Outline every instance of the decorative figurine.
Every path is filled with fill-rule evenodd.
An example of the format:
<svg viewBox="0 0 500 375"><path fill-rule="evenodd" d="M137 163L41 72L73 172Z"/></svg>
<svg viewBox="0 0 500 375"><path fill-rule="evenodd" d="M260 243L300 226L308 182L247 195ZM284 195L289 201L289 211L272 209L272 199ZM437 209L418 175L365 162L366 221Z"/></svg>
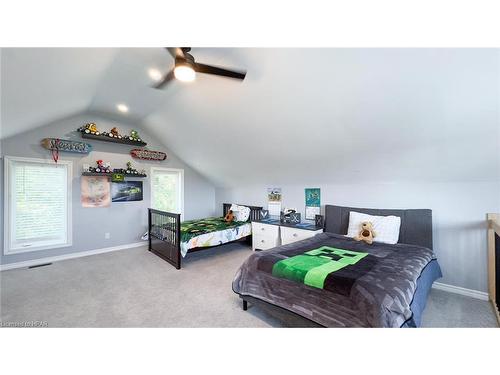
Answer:
<svg viewBox="0 0 500 375"><path fill-rule="evenodd" d="M131 132L129 138L131 140L140 142L142 141L140 137L139 136L138 132L135 130L131 130Z"/></svg>
<svg viewBox="0 0 500 375"><path fill-rule="evenodd" d="M107 163L103 163L103 160L98 160L96 161L97 167L89 167L89 172L96 173L111 173L111 166L109 162Z"/></svg>
<svg viewBox="0 0 500 375"><path fill-rule="evenodd" d="M113 175L114 174L121 174L127 176L134 175L138 175L145 176L147 171L143 169L140 173L137 169L136 169L132 167L132 163L131 162L127 162L126 164L126 168L116 168L112 170Z"/></svg>
<svg viewBox="0 0 500 375"><path fill-rule="evenodd" d="M87 123L86 125L78 129L78 131L88 134L100 135L100 133L95 123Z"/></svg>
<svg viewBox="0 0 500 375"><path fill-rule="evenodd" d="M97 160L96 163L97 163L97 167L95 168L95 172L97 173L101 173L103 169L103 164L102 166L103 161L101 160Z"/></svg>
<svg viewBox="0 0 500 375"><path fill-rule="evenodd" d="M113 127L110 132L110 137L114 137L120 139L121 139L121 137L116 127Z"/></svg>

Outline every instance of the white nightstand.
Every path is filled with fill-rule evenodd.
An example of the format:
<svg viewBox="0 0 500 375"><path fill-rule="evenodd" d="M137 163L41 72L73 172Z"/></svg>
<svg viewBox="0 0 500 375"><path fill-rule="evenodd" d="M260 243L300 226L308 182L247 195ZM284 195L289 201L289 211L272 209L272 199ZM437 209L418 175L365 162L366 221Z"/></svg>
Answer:
<svg viewBox="0 0 500 375"><path fill-rule="evenodd" d="M322 228L318 229L314 225L310 225L298 227L290 224L281 224L278 220L267 223L261 222L252 222L252 250L266 250L280 245L284 245L312 237L319 233L323 232Z"/></svg>
<svg viewBox="0 0 500 375"><path fill-rule="evenodd" d="M275 225L271 224L256 222L252 222L252 250L264 250L279 246L280 242L280 235L279 231L280 229L279 225Z"/></svg>
<svg viewBox="0 0 500 375"><path fill-rule="evenodd" d="M310 229L305 229L288 226L280 226L281 240L281 245L285 245L308 238L312 237L319 233L323 233L323 229L318 229L314 230Z"/></svg>

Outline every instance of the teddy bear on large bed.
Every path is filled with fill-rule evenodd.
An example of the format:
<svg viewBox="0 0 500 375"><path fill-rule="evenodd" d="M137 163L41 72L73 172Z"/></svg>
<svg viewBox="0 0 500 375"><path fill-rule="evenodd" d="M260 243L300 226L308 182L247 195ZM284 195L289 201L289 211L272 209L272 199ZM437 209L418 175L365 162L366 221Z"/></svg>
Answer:
<svg viewBox="0 0 500 375"><path fill-rule="evenodd" d="M373 238L376 237L376 233L373 229L373 226L371 222L366 221L361 223L361 228L358 234L354 239L357 241L363 241L367 243L368 244L372 244L373 242Z"/></svg>

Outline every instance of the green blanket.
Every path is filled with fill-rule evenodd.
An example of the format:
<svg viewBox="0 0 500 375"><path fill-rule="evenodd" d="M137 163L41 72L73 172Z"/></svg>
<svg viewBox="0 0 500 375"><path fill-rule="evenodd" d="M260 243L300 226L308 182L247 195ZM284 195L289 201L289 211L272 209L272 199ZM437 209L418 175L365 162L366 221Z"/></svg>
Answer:
<svg viewBox="0 0 500 375"><path fill-rule="evenodd" d="M373 267L375 259L366 252L359 252L326 246L312 250L280 260L272 261L272 276L283 278L293 281L299 282L312 287L330 290L341 288L349 290L356 279L360 277Z"/></svg>
<svg viewBox="0 0 500 375"><path fill-rule="evenodd" d="M242 222L234 221L227 224L222 217L213 217L209 218L187 221L181 223L181 242L187 242L194 237L204 234L228 229L237 227L242 225L247 222Z"/></svg>

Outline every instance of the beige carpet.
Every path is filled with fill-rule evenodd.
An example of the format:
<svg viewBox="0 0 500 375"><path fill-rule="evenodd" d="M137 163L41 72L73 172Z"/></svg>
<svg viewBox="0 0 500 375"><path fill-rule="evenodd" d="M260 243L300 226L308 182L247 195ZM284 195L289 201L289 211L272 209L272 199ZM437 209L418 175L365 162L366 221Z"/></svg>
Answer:
<svg viewBox="0 0 500 375"><path fill-rule="evenodd" d="M232 292L231 283L236 270L252 251L244 244L232 244L188 255L181 270L177 270L143 248L132 249L58 262L49 266L31 269L19 269L1 272L1 318L3 326L11 322L36 321L46 322L49 327L279 327L284 323L251 306L247 312L242 311L240 298ZM491 305L487 302L439 291L432 290L422 324L429 327L496 327L496 322Z"/></svg>

